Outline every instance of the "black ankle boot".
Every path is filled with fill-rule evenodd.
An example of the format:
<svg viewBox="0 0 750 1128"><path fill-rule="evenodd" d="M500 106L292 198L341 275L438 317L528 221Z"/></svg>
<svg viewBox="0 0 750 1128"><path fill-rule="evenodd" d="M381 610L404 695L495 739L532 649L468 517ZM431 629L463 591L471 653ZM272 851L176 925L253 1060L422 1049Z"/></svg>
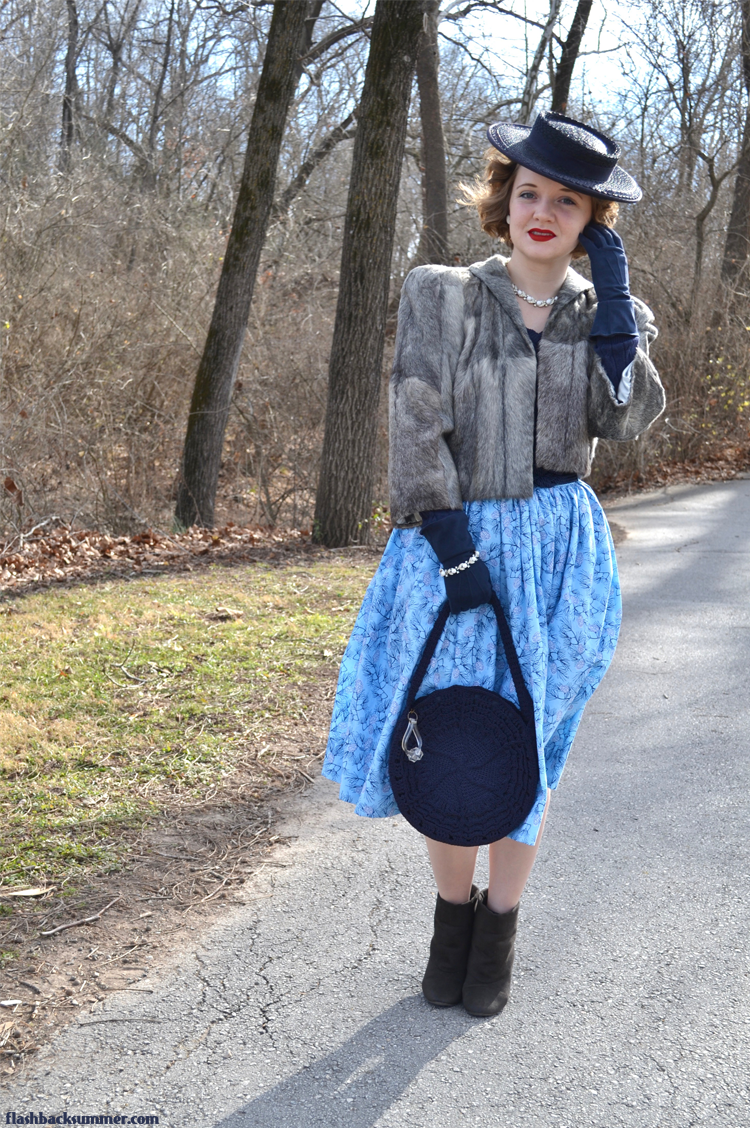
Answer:
<svg viewBox="0 0 750 1128"><path fill-rule="evenodd" d="M519 905L503 914L494 913L487 905L487 889L477 896L472 940L462 998L465 1009L474 1016L487 1017L500 1013L508 1001L510 988Z"/></svg>
<svg viewBox="0 0 750 1128"><path fill-rule="evenodd" d="M430 947L430 956L422 983L423 992L427 1001L436 1006L453 1006L461 1001L471 942L478 888L472 886L470 901L463 904L454 904L446 901L437 895L434 917L434 932Z"/></svg>

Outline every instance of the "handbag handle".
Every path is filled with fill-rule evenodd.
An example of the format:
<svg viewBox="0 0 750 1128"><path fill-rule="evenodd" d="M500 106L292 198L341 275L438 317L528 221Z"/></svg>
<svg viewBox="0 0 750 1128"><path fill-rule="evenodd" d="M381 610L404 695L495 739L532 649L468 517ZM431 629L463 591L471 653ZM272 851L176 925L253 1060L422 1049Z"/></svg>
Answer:
<svg viewBox="0 0 750 1128"><path fill-rule="evenodd" d="M503 608L494 590L491 596L491 603L495 612L503 646L517 696L522 717L526 724L532 724L534 715L533 702L523 677L517 653ZM421 657L408 686L406 701L409 708L413 706L415 699L450 613L449 603L447 599L441 607L436 621L425 643Z"/></svg>

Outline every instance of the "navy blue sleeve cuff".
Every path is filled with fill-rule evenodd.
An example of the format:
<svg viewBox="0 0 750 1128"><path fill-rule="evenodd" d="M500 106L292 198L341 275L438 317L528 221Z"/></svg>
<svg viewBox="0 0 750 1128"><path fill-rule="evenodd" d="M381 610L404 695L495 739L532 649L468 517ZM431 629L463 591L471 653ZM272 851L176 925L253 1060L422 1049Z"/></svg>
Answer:
<svg viewBox="0 0 750 1128"><path fill-rule="evenodd" d="M634 305L629 293L625 292L618 297L598 302L591 333L591 337L621 335L637 335L637 325Z"/></svg>
<svg viewBox="0 0 750 1128"><path fill-rule="evenodd" d="M621 379L625 370L633 361L636 355L639 339L637 335L618 334L611 336L592 336L591 340L615 392L618 392Z"/></svg>
<svg viewBox="0 0 750 1128"><path fill-rule="evenodd" d="M463 509L443 511L428 511L432 514L440 514L435 519L426 521L421 527L420 532L430 544L440 563L445 565L448 560L453 561L455 557L462 554L469 556L474 553L474 544L468 530L468 517Z"/></svg>
<svg viewBox="0 0 750 1128"><path fill-rule="evenodd" d="M430 510L422 512L422 528L449 515L454 512L458 512L455 510Z"/></svg>

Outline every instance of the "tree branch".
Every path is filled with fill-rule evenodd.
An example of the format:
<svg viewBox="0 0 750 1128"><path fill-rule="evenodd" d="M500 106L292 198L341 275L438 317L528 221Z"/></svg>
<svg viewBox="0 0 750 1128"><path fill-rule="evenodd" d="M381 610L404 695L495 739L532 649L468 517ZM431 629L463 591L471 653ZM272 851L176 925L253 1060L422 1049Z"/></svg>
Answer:
<svg viewBox="0 0 750 1128"><path fill-rule="evenodd" d="M491 0L472 0L460 10L453 12L454 4L449 4L440 14L440 21L447 20L455 23L476 9L491 9L500 14L507 15L527 25L535 27L540 30L544 30L545 24L510 10ZM562 46L562 40L554 33L552 37L558 45Z"/></svg>
<svg viewBox="0 0 750 1128"><path fill-rule="evenodd" d="M349 26L345 26L332 32L310 48L301 58L300 63L304 66L308 64L321 56L331 47L342 40L370 28L374 17L367 17Z"/></svg>
<svg viewBox="0 0 750 1128"><path fill-rule="evenodd" d="M292 202L306 184L313 172L322 162L325 158L341 141L353 137L356 131L356 111L353 111L330 132L303 163L282 194L273 208L274 218L279 218L287 212Z"/></svg>

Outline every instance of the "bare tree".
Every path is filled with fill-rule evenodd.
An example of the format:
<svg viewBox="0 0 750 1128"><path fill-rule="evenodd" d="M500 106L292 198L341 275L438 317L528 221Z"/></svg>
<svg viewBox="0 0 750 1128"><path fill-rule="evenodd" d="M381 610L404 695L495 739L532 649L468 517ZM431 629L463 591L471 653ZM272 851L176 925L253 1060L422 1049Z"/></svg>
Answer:
<svg viewBox="0 0 750 1128"><path fill-rule="evenodd" d="M735 283L743 272L750 256L750 0L739 0L742 25L741 45L743 82L747 99L746 104L743 130L731 209L722 262L722 281L731 285Z"/></svg>
<svg viewBox="0 0 750 1128"><path fill-rule="evenodd" d="M139 171L143 189L154 190L156 186L156 141L161 119L165 85L171 62L175 14L175 0L170 0L162 57L159 67L153 97L149 125L144 148L145 154L145 161Z"/></svg>
<svg viewBox="0 0 750 1128"><path fill-rule="evenodd" d="M572 77L575 66L580 50L582 40L588 21L592 5L592 0L579 0L569 32L562 49L561 55L554 76L551 110L566 115Z"/></svg>
<svg viewBox="0 0 750 1128"><path fill-rule="evenodd" d="M76 69L78 56L79 20L76 0L66 0L67 20L67 42L64 66L65 72L65 82L62 109L61 150L61 164L64 170L69 166L70 159L76 131L76 114L79 92Z"/></svg>
<svg viewBox="0 0 750 1128"><path fill-rule="evenodd" d="M0 369L0 462L23 487L24 510L0 496L0 521L41 520L54 513L76 522L129 531L145 522L166 528L174 510L191 395L207 337L243 172L249 128L263 67L274 4L259 0L0 0L0 97L5 121L0 159L5 205L0 243L0 294L5 312ZM747 344L748 240L748 86L741 16L749 0L633 0L626 9L606 93L595 84L583 90L583 113L622 142L624 164L644 186L643 202L620 213L636 291L653 307L660 328L657 361L670 393L670 417L632 450L604 446L597 467L644 469L651 450L696 454L703 434L726 435L728 420L744 445L750 386ZM268 224L224 437L214 519L312 526L319 476L352 156L375 6L315 0L294 66L300 74L279 149L275 222ZM538 48L550 29L550 2L522 6L503 0L443 0L439 19L440 66L434 53L418 59L420 97L410 110L391 258L389 311L394 308L401 277L423 256L443 259L443 251L424 248L434 209L427 165L445 147L449 257L474 262L497 249L469 210L452 208L450 185L481 172L486 125L500 117L517 118L524 93L532 117L541 106L578 106L575 78L593 31L584 0L562 2L545 51ZM359 390L344 387L346 374L333 374L329 443L366 418L374 451L373 506L387 503L387 415L377 396L376 363ZM355 384L371 355L376 316L351 347ZM339 497L368 474L347 454ZM429 139L430 84L443 139ZM377 239L359 229L363 255L382 257ZM351 302L370 300L343 272ZM368 511L366 481L358 511L365 539ZM221 432L222 397L206 402ZM503 29L528 32L528 51L515 33L508 42ZM356 438L365 465L370 449ZM144 172L154 191L142 192Z"/></svg>
<svg viewBox="0 0 750 1128"><path fill-rule="evenodd" d="M223 444L234 382L245 334L260 257L271 211L283 131L296 83L296 64L302 52L309 11L307 0L275 0L264 64L249 133L243 174L219 283L212 319L194 386L185 441L175 519L184 528L196 523L212 527Z"/></svg>
<svg viewBox="0 0 750 1128"><path fill-rule="evenodd" d="M539 74L542 63L549 48L555 25L558 19L562 0L551 0L549 12L542 34L528 70L524 87L521 97L521 104L518 119L522 124L530 121L535 101L538 95L537 87Z"/></svg>
<svg viewBox="0 0 750 1128"><path fill-rule="evenodd" d="M692 324L699 295L705 292L706 239L710 223L722 201L722 187L737 166L736 133L738 101L735 88L738 63L737 6L724 0L651 0L643 5L646 14L642 27L633 22L629 32L640 46L639 76L632 71L633 81L629 96L632 102L642 102L649 107L642 121L648 135L648 145L641 145L642 154L662 150L656 186L653 156L647 157L640 171L649 195L658 192L661 222L671 241L683 241L677 283L682 293L676 304L688 325ZM683 257L685 251L693 254L692 271Z"/></svg>
<svg viewBox="0 0 750 1128"><path fill-rule="evenodd" d="M708 199L695 217L695 252L692 287L688 308L688 320L691 320L695 311L701 289L706 240L706 222L716 206L722 185L734 170L734 165L725 168L723 172L717 174L716 165L716 155L697 149L697 155L704 163L710 189Z"/></svg>
<svg viewBox="0 0 750 1128"><path fill-rule="evenodd" d="M369 541L377 415L382 379L382 361L399 184L405 144L409 98L425 8L414 0L377 0L353 157L343 241L338 302L331 354L325 431L314 523L314 539L329 546Z"/></svg>
<svg viewBox="0 0 750 1128"><path fill-rule="evenodd" d="M416 69L420 108L423 209L422 227L416 259L416 263L448 263L448 192L445 143L439 83L439 51L438 36L439 0L426 0L423 30L420 38Z"/></svg>
<svg viewBox="0 0 750 1128"><path fill-rule="evenodd" d="M417 77L419 93L422 142L421 160L423 200L423 216L419 244L414 263L448 263L448 188L445 143L438 75L439 64L438 25L440 16L438 0L428 0L417 62ZM579 0L567 38L562 47L560 59L554 74L552 109L562 113L566 112L571 80L592 5L592 0ZM551 59L555 25L560 16L561 0L552 0L539 42L527 74L521 98L520 120L528 121L538 94L538 78L545 53L549 51ZM484 6L509 14L502 6L487 2ZM451 13L454 20L466 13L466 10Z"/></svg>
<svg viewBox="0 0 750 1128"><path fill-rule="evenodd" d="M103 5L101 26L98 30L98 36L104 44L111 58L111 67L106 88L106 97L103 109L103 121L111 122L115 111L115 99L123 65L123 56L126 45L131 38L140 12L142 0L135 0L131 8L130 0L126 0L125 8L121 13L118 26L114 28L110 12L110 4L105 0Z"/></svg>

